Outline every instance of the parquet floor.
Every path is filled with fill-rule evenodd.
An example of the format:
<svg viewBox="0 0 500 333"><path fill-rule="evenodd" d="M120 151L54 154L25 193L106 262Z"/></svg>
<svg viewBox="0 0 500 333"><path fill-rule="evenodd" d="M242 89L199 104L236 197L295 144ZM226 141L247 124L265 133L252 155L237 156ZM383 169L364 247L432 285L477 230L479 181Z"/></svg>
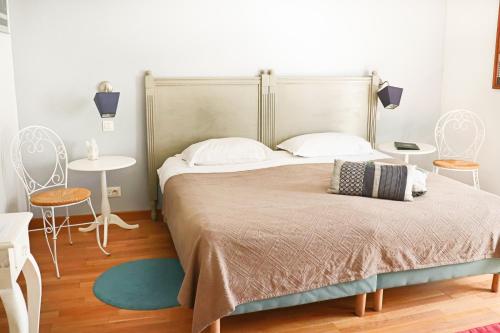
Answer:
<svg viewBox="0 0 500 333"><path fill-rule="evenodd" d="M62 278L57 280L42 233L31 233L31 248L41 268L43 283L41 333L148 332L168 332L177 333L190 332L191 310L178 308L155 311L129 311L119 309L103 304L93 296L92 289L93 282L97 276L111 266L135 259L158 257L176 257L175 251L165 224L140 220L140 228L135 230L124 230L111 225L109 250L113 253L107 258L97 249L93 234L85 234L73 231L74 246L67 245L66 233L62 232L59 242L60 265ZM500 321L500 296L489 292L491 276L487 275L430 284L385 290L384 310L378 314L368 309L366 317L360 318L352 316L354 297L289 308L224 318L221 322L221 333L250 332L280 332L287 333L310 332L346 332L454 332ZM0 306L0 332L8 332L7 320ZM368 307L372 305L372 296L368 296Z"/></svg>

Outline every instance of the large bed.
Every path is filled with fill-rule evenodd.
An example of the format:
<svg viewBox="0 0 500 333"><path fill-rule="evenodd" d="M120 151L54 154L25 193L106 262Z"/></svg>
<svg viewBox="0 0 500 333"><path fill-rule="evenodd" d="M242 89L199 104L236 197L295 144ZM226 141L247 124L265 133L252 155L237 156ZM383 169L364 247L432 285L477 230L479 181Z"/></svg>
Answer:
<svg viewBox="0 0 500 333"><path fill-rule="evenodd" d="M199 332L208 326L212 332L219 332L221 317L356 295L355 314L364 315L367 293L376 292L376 310L381 310L383 289L478 274L495 273L492 289L496 290L500 268L498 241L500 237L500 198L438 175L429 175L428 193L412 202L403 202L327 194L333 160L295 158L276 151L276 157L265 163L229 168L191 168L184 165L178 154L189 145L210 138L237 136L256 139L274 149L277 142L299 134L326 131L344 132L364 137L374 145L378 79L375 73L365 77L279 77L267 72L255 77L231 78L155 78L148 72L145 77L148 144L149 182L153 213L163 190L163 217L168 225L185 274L179 297L181 305L193 308L193 332ZM376 152L369 156L349 157L360 160L380 160L388 157Z"/></svg>

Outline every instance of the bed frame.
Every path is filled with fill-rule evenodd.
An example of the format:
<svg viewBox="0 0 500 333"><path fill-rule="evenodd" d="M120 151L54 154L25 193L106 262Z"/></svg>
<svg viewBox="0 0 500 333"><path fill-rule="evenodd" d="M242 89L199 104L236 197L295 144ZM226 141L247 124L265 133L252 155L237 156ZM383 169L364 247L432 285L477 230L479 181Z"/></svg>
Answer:
<svg viewBox="0 0 500 333"><path fill-rule="evenodd" d="M360 77L339 77L325 76L321 77L301 76L297 77L277 76L271 71L263 71L255 77L204 77L158 78L148 71L145 76L145 93L147 124L148 182L152 219L156 220L156 216L159 193L157 170L167 158L181 152L191 144L211 138L235 136L253 138L272 148L285 139L305 133L328 131L336 131L354 134L364 137L374 146L376 131L377 96L380 80L376 72ZM355 312L360 317L365 311L367 293L375 293L374 309L378 311L382 309L383 289L473 275L494 273L491 290L497 292L499 283L500 259L488 259L479 262L376 275L364 280L331 286L308 292L239 305L233 314L252 312L356 295ZM211 332L220 332L220 321L218 320L207 329Z"/></svg>

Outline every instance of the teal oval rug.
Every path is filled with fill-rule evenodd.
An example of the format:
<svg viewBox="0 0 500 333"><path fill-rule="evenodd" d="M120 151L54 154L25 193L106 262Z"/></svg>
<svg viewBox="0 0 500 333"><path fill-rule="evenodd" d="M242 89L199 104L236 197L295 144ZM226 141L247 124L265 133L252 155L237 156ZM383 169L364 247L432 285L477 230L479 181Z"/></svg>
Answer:
<svg viewBox="0 0 500 333"><path fill-rule="evenodd" d="M178 306L177 297L184 275L181 265L177 259L166 258L140 260L124 263L111 268L98 277L93 286L93 291L96 297L105 303L122 309L139 310L153 310Z"/></svg>

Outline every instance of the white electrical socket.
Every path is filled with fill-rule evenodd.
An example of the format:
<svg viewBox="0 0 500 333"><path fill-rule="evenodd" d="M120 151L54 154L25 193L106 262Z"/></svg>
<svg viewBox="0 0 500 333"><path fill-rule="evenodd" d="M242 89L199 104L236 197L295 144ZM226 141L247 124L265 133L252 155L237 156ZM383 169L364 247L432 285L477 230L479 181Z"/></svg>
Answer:
<svg viewBox="0 0 500 333"><path fill-rule="evenodd" d="M121 197L121 188L120 186L117 186L113 187L108 187L107 190L107 194L109 198Z"/></svg>

